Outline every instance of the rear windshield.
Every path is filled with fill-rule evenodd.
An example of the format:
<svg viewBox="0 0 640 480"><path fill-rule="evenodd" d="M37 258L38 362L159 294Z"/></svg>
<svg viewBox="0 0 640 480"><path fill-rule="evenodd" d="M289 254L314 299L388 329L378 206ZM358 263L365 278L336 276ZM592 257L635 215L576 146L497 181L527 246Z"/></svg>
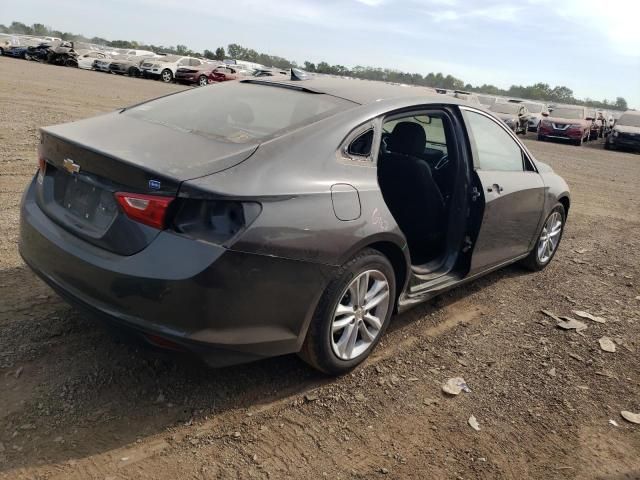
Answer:
<svg viewBox="0 0 640 480"><path fill-rule="evenodd" d="M623 114L617 122L618 125L637 127L640 127L640 114Z"/></svg>
<svg viewBox="0 0 640 480"><path fill-rule="evenodd" d="M218 85L213 85L158 99L126 110L122 114L230 143L250 143L274 137L296 128L316 121L356 106L353 102L328 95L304 92L290 88L235 82L228 82Z"/></svg>
<svg viewBox="0 0 640 480"><path fill-rule="evenodd" d="M543 105L534 103L525 103L525 105L530 113L541 113L543 109Z"/></svg>
<svg viewBox="0 0 640 480"><path fill-rule="evenodd" d="M174 55L167 55L156 59L160 62L162 62L171 63L176 62L182 58L184 57L182 57Z"/></svg>
<svg viewBox="0 0 640 480"><path fill-rule="evenodd" d="M479 101L484 104L487 105L491 105L495 104L497 99L493 97L485 96L478 96Z"/></svg>
<svg viewBox="0 0 640 480"><path fill-rule="evenodd" d="M551 116L559 118L576 119L585 119L585 111L582 109L578 109L562 107L557 107L553 109Z"/></svg>
<svg viewBox="0 0 640 480"><path fill-rule="evenodd" d="M517 114L521 107L519 104L511 103L496 103L489 108L495 112L499 113L512 114Z"/></svg>

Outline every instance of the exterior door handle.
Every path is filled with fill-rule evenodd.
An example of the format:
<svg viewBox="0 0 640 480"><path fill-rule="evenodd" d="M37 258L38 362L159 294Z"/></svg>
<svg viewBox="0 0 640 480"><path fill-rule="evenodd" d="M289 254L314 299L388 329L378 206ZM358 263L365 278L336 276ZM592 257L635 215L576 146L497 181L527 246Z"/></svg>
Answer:
<svg viewBox="0 0 640 480"><path fill-rule="evenodd" d="M487 188L488 193L489 192L493 192L495 190L499 195L504 190L501 186L497 184L493 184L493 185Z"/></svg>

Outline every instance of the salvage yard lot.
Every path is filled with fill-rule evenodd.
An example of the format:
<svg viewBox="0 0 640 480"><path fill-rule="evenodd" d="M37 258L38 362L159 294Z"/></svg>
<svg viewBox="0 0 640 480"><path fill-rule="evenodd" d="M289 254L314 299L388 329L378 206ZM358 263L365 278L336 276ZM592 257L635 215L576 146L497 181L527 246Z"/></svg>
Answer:
<svg viewBox="0 0 640 480"><path fill-rule="evenodd" d="M533 275L515 266L490 275L395 318L374 356L352 374L338 379L322 377L293 356L214 371L191 359L146 349L118 337L102 325L71 309L25 267L17 251L20 195L36 169L37 127L86 117L185 88L162 83L0 58L0 411L0 478L319 478L325 473L332 478L640 479L640 427L621 419L620 410L640 411L640 155L604 151L600 142L581 147L524 140L536 157L549 164L569 182L573 198L565 236L555 259L545 271ZM580 309L605 318L607 323L586 322L588 328L580 333L560 330L542 309L564 316ZM445 398L440 385L455 376L463 376L472 392ZM602 352L598 340L605 335L616 342L616 353ZM466 423L472 414L479 420L480 432Z"/></svg>

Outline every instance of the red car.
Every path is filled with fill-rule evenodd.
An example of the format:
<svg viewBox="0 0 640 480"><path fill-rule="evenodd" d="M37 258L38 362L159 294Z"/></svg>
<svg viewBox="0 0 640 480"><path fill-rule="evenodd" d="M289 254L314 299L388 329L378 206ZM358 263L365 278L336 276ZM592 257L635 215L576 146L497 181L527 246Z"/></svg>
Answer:
<svg viewBox="0 0 640 480"><path fill-rule="evenodd" d="M199 66L180 67L176 70L175 79L176 82L186 84L197 84L201 86L204 86L213 81L212 72L219 68L220 64L209 63L205 63Z"/></svg>
<svg viewBox="0 0 640 480"><path fill-rule="evenodd" d="M238 79L247 75L244 70L239 69L234 66L225 65L215 68L209 78L213 82L221 82Z"/></svg>
<svg viewBox="0 0 640 480"><path fill-rule="evenodd" d="M588 116L586 107L574 106L559 106L554 108L550 114L542 119L539 125L538 134L538 140L557 139L568 140L577 145L581 145L589 139L592 123L592 119Z"/></svg>

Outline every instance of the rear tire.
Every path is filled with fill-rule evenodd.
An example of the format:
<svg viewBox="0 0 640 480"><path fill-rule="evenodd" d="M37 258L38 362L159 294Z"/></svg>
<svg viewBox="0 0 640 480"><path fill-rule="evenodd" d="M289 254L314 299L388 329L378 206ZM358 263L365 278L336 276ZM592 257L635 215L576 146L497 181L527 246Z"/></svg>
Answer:
<svg viewBox="0 0 640 480"><path fill-rule="evenodd" d="M545 220L538 235L535 245L527 257L520 262L526 268L533 271L538 271L542 270L551 262L557 251L561 241L566 220L566 213L563 205L559 202L551 211ZM553 244L549 244L552 248L550 252L542 248L544 243L548 241L554 240L557 235L557 241ZM558 219L557 214L560 220L559 230L555 236L554 235L557 226L556 221Z"/></svg>
<svg viewBox="0 0 640 480"><path fill-rule="evenodd" d="M203 75L201 75L198 80L199 87L200 86L204 86L208 85L208 80L207 76Z"/></svg>
<svg viewBox="0 0 640 480"><path fill-rule="evenodd" d="M339 375L349 372L365 360L378 343L389 323L392 315L396 296L395 274L392 265L386 257L375 249L365 249L337 270L325 290L317 306L299 356L311 366L329 375ZM377 304L374 299L380 300ZM361 287L366 283L366 288Z"/></svg>

